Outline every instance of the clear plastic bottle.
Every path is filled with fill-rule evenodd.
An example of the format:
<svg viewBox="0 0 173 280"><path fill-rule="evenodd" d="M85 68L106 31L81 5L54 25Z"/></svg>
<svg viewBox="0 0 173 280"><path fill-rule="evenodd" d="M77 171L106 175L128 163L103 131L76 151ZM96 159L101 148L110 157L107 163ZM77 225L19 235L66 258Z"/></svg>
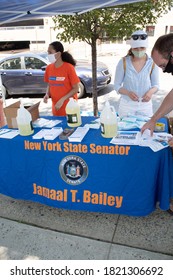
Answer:
<svg viewBox="0 0 173 280"><path fill-rule="evenodd" d="M19 134L22 136L26 136L30 135L34 132L32 124L32 118L30 112L26 109L25 109L23 104L22 103L21 101L20 107L17 112L17 123L19 131Z"/></svg>
<svg viewBox="0 0 173 280"><path fill-rule="evenodd" d="M106 138L112 138L117 135L117 118L115 110L113 106L110 106L109 102L107 100L106 103L100 116L101 130L101 135Z"/></svg>
<svg viewBox="0 0 173 280"><path fill-rule="evenodd" d="M76 100L72 98L70 98L70 99L66 106L66 110L67 122L68 126L72 127L76 127L81 125L82 121L81 123L80 107Z"/></svg>

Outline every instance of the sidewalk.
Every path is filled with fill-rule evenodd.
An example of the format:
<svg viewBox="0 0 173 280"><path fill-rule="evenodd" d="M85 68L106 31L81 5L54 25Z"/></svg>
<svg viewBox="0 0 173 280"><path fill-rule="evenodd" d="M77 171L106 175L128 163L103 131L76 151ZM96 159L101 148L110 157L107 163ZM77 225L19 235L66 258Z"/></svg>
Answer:
<svg viewBox="0 0 173 280"><path fill-rule="evenodd" d="M35 259L45 260L110 260L173 260L173 218L169 214L158 209L149 216L136 218L122 215L118 215L65 210L53 208L40 204L27 201L19 201L0 195L0 260L37 260Z"/></svg>

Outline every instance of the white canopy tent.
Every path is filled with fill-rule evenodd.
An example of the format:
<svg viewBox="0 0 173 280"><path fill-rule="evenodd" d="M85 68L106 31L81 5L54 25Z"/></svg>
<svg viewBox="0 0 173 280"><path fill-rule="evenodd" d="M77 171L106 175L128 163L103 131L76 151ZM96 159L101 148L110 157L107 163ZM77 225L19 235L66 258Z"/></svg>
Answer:
<svg viewBox="0 0 173 280"><path fill-rule="evenodd" d="M4 24L8 22L38 18L57 15L71 15L80 14L96 9L101 8L121 5L145 1L143 0L55 0L53 1L47 0L1 0L0 17L0 25Z"/></svg>

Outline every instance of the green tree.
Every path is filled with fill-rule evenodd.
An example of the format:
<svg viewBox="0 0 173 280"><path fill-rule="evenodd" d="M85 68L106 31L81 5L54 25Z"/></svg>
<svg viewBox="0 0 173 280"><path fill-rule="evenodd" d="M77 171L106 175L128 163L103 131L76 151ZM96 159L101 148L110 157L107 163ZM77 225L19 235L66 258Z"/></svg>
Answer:
<svg viewBox="0 0 173 280"><path fill-rule="evenodd" d="M97 63L97 50L96 46L97 39L101 39L104 31L108 34L110 40L121 39L127 39L134 30L138 29L143 28L147 25L155 24L160 16L169 11L173 5L173 0L150 0L138 3L122 5L114 7L95 10L82 14L73 16L65 15L52 17L55 24L55 30L59 30L63 28L63 32L57 32L57 39L67 42L70 42L78 39L79 40L87 42L91 47L92 64L93 82L93 104L94 116L98 116L97 89L96 75Z"/></svg>

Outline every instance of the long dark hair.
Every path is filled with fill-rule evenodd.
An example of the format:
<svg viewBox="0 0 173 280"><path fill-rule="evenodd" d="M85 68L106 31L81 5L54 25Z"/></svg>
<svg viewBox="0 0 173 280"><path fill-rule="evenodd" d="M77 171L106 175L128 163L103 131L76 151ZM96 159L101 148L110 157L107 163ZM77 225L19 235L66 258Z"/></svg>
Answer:
<svg viewBox="0 0 173 280"><path fill-rule="evenodd" d="M162 58L168 59L170 54L173 50L173 34L171 33L169 34L163 35L158 38L155 43L153 47L152 52L152 54L154 50L156 50L164 57Z"/></svg>
<svg viewBox="0 0 173 280"><path fill-rule="evenodd" d="M132 48L130 48L127 53L126 56L126 57L129 56L133 56L134 58L134 54L132 52Z"/></svg>
<svg viewBox="0 0 173 280"><path fill-rule="evenodd" d="M50 47L51 45L56 52L61 52L61 57L64 62L67 62L73 65L74 66L76 66L76 61L70 53L66 51L64 51L64 48L61 42L57 41L53 41L55 42L50 43Z"/></svg>

